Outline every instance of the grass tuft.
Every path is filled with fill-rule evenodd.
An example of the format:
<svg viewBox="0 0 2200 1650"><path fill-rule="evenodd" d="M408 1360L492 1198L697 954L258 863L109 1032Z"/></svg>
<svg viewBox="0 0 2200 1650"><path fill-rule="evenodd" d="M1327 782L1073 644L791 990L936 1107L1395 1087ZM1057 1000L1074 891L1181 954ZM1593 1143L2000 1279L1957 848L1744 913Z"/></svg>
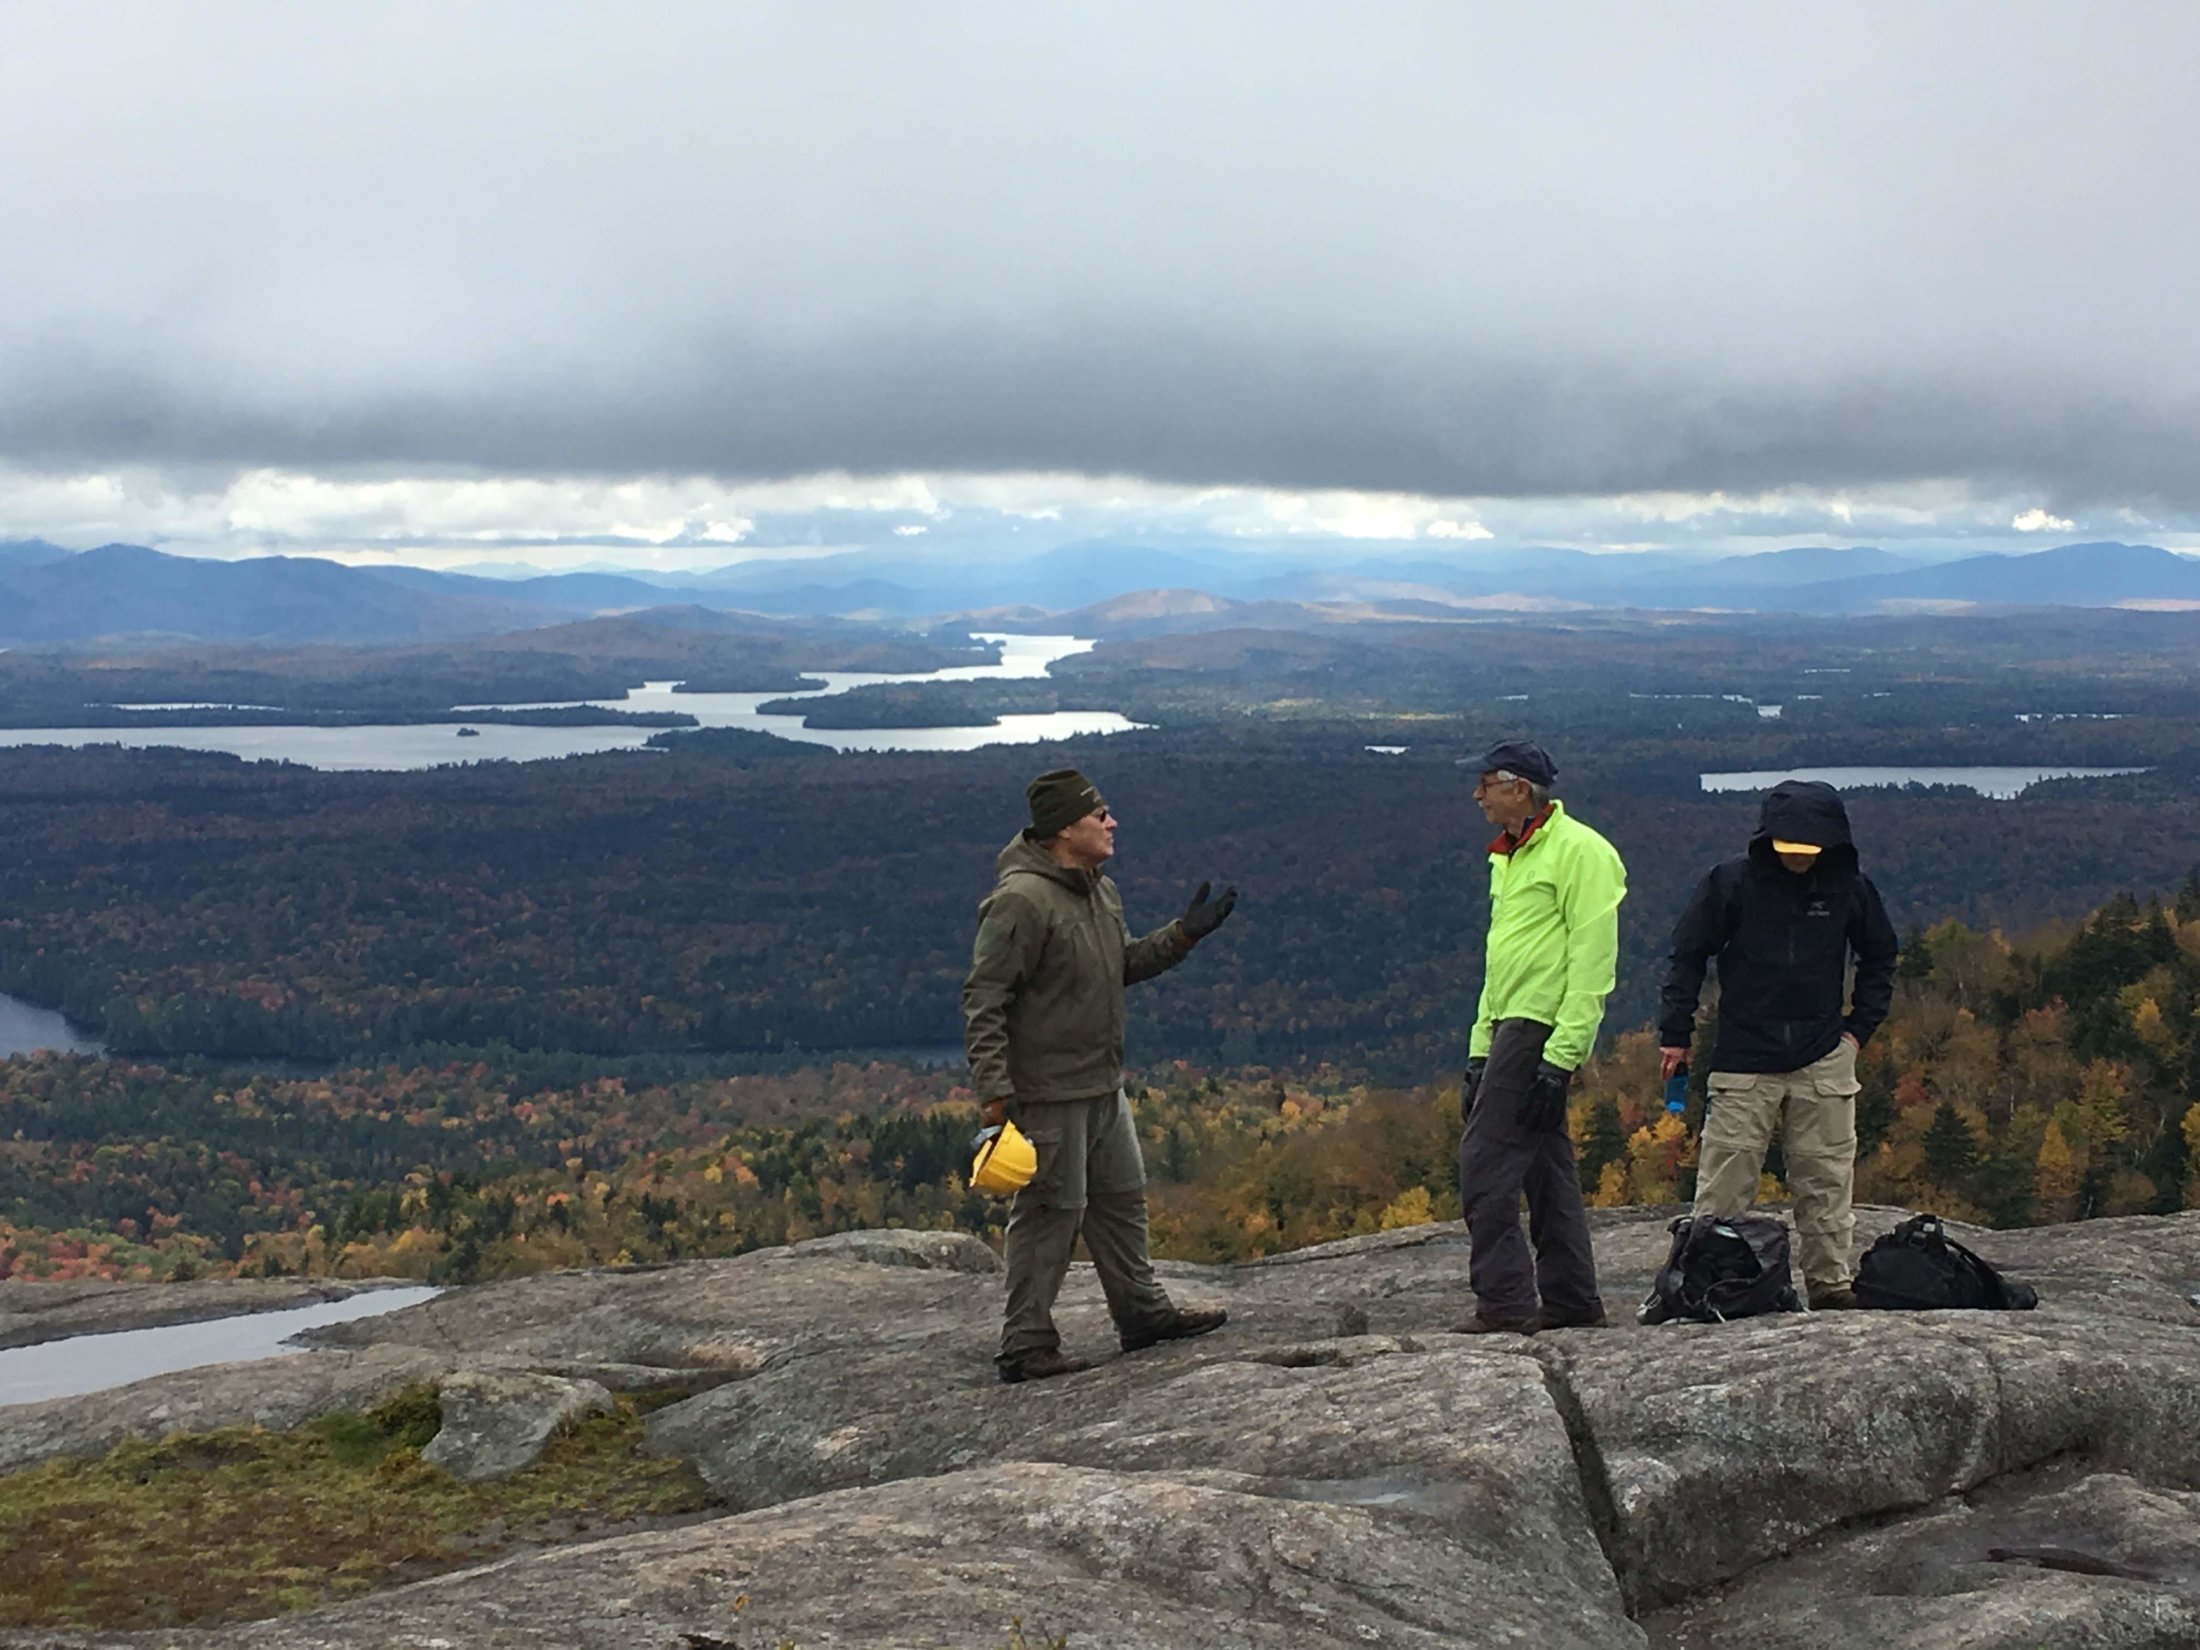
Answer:
<svg viewBox="0 0 2200 1650"><path fill-rule="evenodd" d="M403 1390L362 1414L330 1415L291 1433L241 1428L126 1442L94 1460L55 1460L0 1478L0 1627L151 1628L257 1619L479 1562L514 1543L567 1538L628 1522L693 1512L711 1503L701 1479L685 1462L640 1456L642 1408L623 1398L612 1415L587 1418L559 1433L537 1465L498 1483L466 1484L419 1458L439 1423L431 1386Z"/></svg>

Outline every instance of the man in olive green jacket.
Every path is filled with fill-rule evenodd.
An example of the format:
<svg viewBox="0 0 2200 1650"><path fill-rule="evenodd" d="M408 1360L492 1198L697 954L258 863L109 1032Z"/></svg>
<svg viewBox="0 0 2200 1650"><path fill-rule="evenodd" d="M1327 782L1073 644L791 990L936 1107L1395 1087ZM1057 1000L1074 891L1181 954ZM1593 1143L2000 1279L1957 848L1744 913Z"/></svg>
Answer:
<svg viewBox="0 0 2200 1650"><path fill-rule="evenodd" d="M1117 888L1099 869L1112 856L1116 821L1097 789L1074 769L1043 774L1027 788L1032 823L998 855L996 887L982 904L971 969L963 993L968 1059L987 1124L1012 1116L1038 1151L1037 1173L1012 1202L1006 1236L1007 1314L997 1367L1004 1382L1036 1379L1090 1367L1062 1352L1051 1311L1081 1232L1125 1352L1214 1329L1226 1319L1222 1310L1179 1310L1159 1285L1149 1259L1143 1162L1122 1083L1126 986L1174 967L1231 913L1235 888L1210 901L1203 883L1181 917L1142 939L1130 937Z"/></svg>

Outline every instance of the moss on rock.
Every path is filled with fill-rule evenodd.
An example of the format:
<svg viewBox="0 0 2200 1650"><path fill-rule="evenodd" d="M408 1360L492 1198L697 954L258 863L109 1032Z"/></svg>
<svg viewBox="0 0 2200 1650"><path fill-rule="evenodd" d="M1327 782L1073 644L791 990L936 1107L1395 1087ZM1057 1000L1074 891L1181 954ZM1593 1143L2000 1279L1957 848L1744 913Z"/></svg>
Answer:
<svg viewBox="0 0 2200 1650"><path fill-rule="evenodd" d="M138 1628L244 1620L286 1612L479 1561L507 1547L698 1511L711 1499L692 1466L638 1454L644 1406L623 1398L613 1414L583 1420L555 1437L540 1463L502 1481L467 1485L420 1458L439 1421L434 1389L423 1384L398 1393L362 1413L333 1414L290 1433L240 1428L127 1442L92 1460L54 1460L0 1479L0 1625Z"/></svg>

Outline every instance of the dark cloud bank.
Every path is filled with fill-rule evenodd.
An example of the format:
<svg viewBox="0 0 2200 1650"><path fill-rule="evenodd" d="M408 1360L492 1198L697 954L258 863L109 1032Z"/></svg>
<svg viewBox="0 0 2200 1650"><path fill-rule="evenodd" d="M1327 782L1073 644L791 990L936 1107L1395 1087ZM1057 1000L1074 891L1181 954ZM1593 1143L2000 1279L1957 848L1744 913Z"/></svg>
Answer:
<svg viewBox="0 0 2200 1650"><path fill-rule="evenodd" d="M0 459L62 469L128 462L757 477L833 468L1116 471L1158 479L1508 495L1842 486L1947 477L2063 503L2200 505L2200 221L2186 101L2200 18L2190 7L1843 9L1833 17L1707 6L1461 18L1450 8L1388 9L1372 20L1227 7L1061 18L1013 8L652 8L638 16L534 6L332 12L261 6L15 13L0 31L0 140L42 161L0 183L12 252L0 281Z"/></svg>

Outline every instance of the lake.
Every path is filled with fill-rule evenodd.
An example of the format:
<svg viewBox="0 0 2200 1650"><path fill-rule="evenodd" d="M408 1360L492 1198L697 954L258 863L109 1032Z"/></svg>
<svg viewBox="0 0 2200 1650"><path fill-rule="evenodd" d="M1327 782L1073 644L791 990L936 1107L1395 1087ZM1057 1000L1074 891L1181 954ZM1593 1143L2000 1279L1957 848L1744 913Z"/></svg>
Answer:
<svg viewBox="0 0 2200 1650"><path fill-rule="evenodd" d="M425 1285L373 1290L304 1307L153 1328L84 1335L0 1351L0 1407L107 1390L155 1376L208 1365L295 1355L307 1349L282 1344L290 1337L310 1328L387 1313L431 1299L442 1291Z"/></svg>
<svg viewBox="0 0 2200 1650"><path fill-rule="evenodd" d="M97 1040L73 1028L58 1012L40 1008L0 993L0 1058L46 1050L67 1053L104 1054L104 1047Z"/></svg>
<svg viewBox="0 0 2200 1650"><path fill-rule="evenodd" d="M1700 784L1705 792L1761 792L1784 780L1821 781L1842 790L1880 786L1937 785L1965 787L1993 800L2014 799L2030 786L2044 780L2077 777L2102 777L2148 771L2133 767L2010 767L1986 766L1922 767L1868 767L1858 766L1699 774Z"/></svg>
<svg viewBox="0 0 2200 1650"><path fill-rule="evenodd" d="M992 726L878 729L808 729L799 715L762 715L757 708L770 700L816 698L866 685L1044 678L1053 662L1090 650L1096 642L1076 637L981 634L976 639L1000 643L1003 654L997 663L914 673L817 672L822 687L801 692L683 693L676 682L646 682L615 699L502 706L453 706L451 722L408 726L378 725L340 727L49 728L0 730L0 746L176 748L234 754L249 760L284 760L326 771L409 771L494 760L531 761L640 748L661 730L650 727L525 727L484 722L465 739L457 734L469 710L562 708L576 704L636 711L672 711L690 714L705 728L740 728L845 751L955 751L1137 730L1141 725L1109 710L1006 715Z"/></svg>

